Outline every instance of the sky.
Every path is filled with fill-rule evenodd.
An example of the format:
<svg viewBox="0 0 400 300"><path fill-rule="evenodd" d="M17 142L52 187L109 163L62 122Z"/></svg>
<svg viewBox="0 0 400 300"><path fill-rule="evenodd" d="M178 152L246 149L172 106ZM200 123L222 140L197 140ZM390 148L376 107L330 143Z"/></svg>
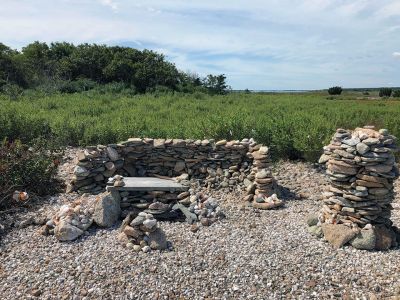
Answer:
<svg viewBox="0 0 400 300"><path fill-rule="evenodd" d="M0 41L16 50L35 40L47 42L64 41L76 43L95 43L126 46L142 49L146 48L161 52L181 70L195 72L202 76L209 74L225 74L232 89L321 89L336 85L347 87L367 87L400 86L400 0L211 0L192 1L186 0L0 0Z"/></svg>

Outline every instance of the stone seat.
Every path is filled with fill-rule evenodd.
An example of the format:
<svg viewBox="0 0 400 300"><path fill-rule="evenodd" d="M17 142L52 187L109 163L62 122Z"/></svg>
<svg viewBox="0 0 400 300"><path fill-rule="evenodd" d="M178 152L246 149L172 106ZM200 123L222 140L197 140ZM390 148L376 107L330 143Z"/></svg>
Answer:
<svg viewBox="0 0 400 300"><path fill-rule="evenodd" d="M178 191L184 191L188 189L171 179L162 179L154 177L124 177L123 180L125 185L120 187L108 186L107 190L112 192L115 191L167 191L171 192Z"/></svg>

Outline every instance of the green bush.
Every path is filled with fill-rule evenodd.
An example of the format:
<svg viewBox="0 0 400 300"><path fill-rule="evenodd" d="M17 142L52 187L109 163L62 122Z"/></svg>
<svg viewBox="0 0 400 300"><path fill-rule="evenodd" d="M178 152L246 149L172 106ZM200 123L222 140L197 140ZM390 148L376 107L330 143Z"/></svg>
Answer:
<svg viewBox="0 0 400 300"><path fill-rule="evenodd" d="M97 83L94 81L90 79L85 78L81 78L73 81L63 81L58 88L61 93L77 93L81 92L88 91L96 87Z"/></svg>
<svg viewBox="0 0 400 300"><path fill-rule="evenodd" d="M25 191L31 196L38 195L40 196L54 193L59 190L59 184L55 178L58 161L57 157L50 152L39 147L33 147L29 148L19 141L9 142L5 139L0 145L0 208L4 208L13 205L12 193L16 190Z"/></svg>
<svg viewBox="0 0 400 300"><path fill-rule="evenodd" d="M136 94L136 90L134 86L133 85L129 85L123 82L110 82L112 83L102 84L104 85L99 85L91 91L96 92L97 92L101 94L117 94L127 96L132 96Z"/></svg>
<svg viewBox="0 0 400 300"><path fill-rule="evenodd" d="M4 94L9 97L10 100L15 100L19 98L23 93L23 89L19 86L15 84L7 83L2 86L0 91Z"/></svg>
<svg viewBox="0 0 400 300"><path fill-rule="evenodd" d="M390 97L392 93L392 89L390 88L381 88L379 92L379 97Z"/></svg>
<svg viewBox="0 0 400 300"><path fill-rule="evenodd" d="M393 93L393 97L397 97L395 98L400 97L400 90L394 90Z"/></svg>
<svg viewBox="0 0 400 300"><path fill-rule="evenodd" d="M342 87L338 86L333 86L335 87L330 87L328 90L329 95L340 95L342 92Z"/></svg>

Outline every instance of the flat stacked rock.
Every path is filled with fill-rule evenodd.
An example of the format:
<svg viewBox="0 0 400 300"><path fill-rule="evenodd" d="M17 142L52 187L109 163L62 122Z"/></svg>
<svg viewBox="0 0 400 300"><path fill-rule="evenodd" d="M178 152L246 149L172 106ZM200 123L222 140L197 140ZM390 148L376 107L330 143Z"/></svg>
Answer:
<svg viewBox="0 0 400 300"><path fill-rule="evenodd" d="M245 189L254 179L254 175L249 175L252 171L252 152L261 147L252 139L244 139L240 141L229 141L223 140L216 142L212 140L199 140L132 138L118 144L101 145L88 147L79 153L76 159L76 165L71 183L67 186L67 192L76 191L81 194L86 193L96 194L104 191L109 178L118 175L130 177L149 177L160 176L175 177L185 173L191 178L200 179L204 187L213 188Z"/></svg>
<svg viewBox="0 0 400 300"><path fill-rule="evenodd" d="M168 244L166 239L165 234L162 229L158 227L157 222L153 215L144 212L140 212L135 218L133 214L128 215L123 222L120 229L120 233L118 234L117 238L120 244L129 249L139 252L139 251L148 252L152 250L164 250L168 248Z"/></svg>
<svg viewBox="0 0 400 300"><path fill-rule="evenodd" d="M200 222L204 225L208 226L225 217L216 199L206 196L206 187L201 187L198 183L193 181L190 188L186 191L180 192L166 192L162 191L144 192L128 192L126 191L120 192L122 216L125 217L132 213L136 213L142 211L153 215L153 217L159 221L185 221L190 224ZM183 175L178 178L187 178Z"/></svg>
<svg viewBox="0 0 400 300"><path fill-rule="evenodd" d="M120 205L122 210L122 215L125 216L132 211L151 210L152 212L158 220L166 219L174 219L174 217L167 213L171 210L173 205L183 200L188 196L188 192L177 192L155 191L144 192L139 191L131 192L125 191L120 192L121 201Z"/></svg>
<svg viewBox="0 0 400 300"><path fill-rule="evenodd" d="M395 162L394 152L398 151L396 144L396 138L388 133L386 129L376 130L372 126L371 127L357 128L353 131L338 129L330 144L324 147L324 153L318 162L327 164L327 175L329 176L330 184L329 190L323 194L323 207L317 223L311 226L322 226L322 231L326 239L337 247L349 243L354 247L362 249L375 249L384 250L397 245L396 236L397 228L393 227L390 219L392 207L390 203L394 200L393 182L398 176L398 169ZM338 236L340 233L344 234L340 238L338 243Z"/></svg>
<svg viewBox="0 0 400 300"><path fill-rule="evenodd" d="M284 202L278 198L276 194L272 194L270 197L266 197L266 196L262 194L258 194L254 202L253 203L253 207L258 209L269 210L267 209L272 209L280 207L284 205Z"/></svg>

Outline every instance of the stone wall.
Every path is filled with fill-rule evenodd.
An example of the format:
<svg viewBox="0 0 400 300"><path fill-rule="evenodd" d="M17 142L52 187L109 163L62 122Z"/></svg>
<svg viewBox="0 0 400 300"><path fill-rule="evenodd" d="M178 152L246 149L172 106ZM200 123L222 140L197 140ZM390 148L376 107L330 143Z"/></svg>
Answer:
<svg viewBox="0 0 400 300"><path fill-rule="evenodd" d="M132 138L127 141L118 144L102 145L88 147L78 155L72 181L68 187L67 191L76 191L80 193L89 193L96 194L104 191L108 179L116 174L124 176L137 177L162 176L175 177L186 173L191 178L200 179L202 185L211 188L220 188L243 189L248 188L249 193L256 192L251 187L256 177L257 168L253 166L253 155L263 146L250 139L244 139L240 141L228 141L224 140L216 142L212 140L153 139L149 138ZM265 161L257 167L267 168L269 162ZM263 158L268 156L268 148L264 147Z"/></svg>

